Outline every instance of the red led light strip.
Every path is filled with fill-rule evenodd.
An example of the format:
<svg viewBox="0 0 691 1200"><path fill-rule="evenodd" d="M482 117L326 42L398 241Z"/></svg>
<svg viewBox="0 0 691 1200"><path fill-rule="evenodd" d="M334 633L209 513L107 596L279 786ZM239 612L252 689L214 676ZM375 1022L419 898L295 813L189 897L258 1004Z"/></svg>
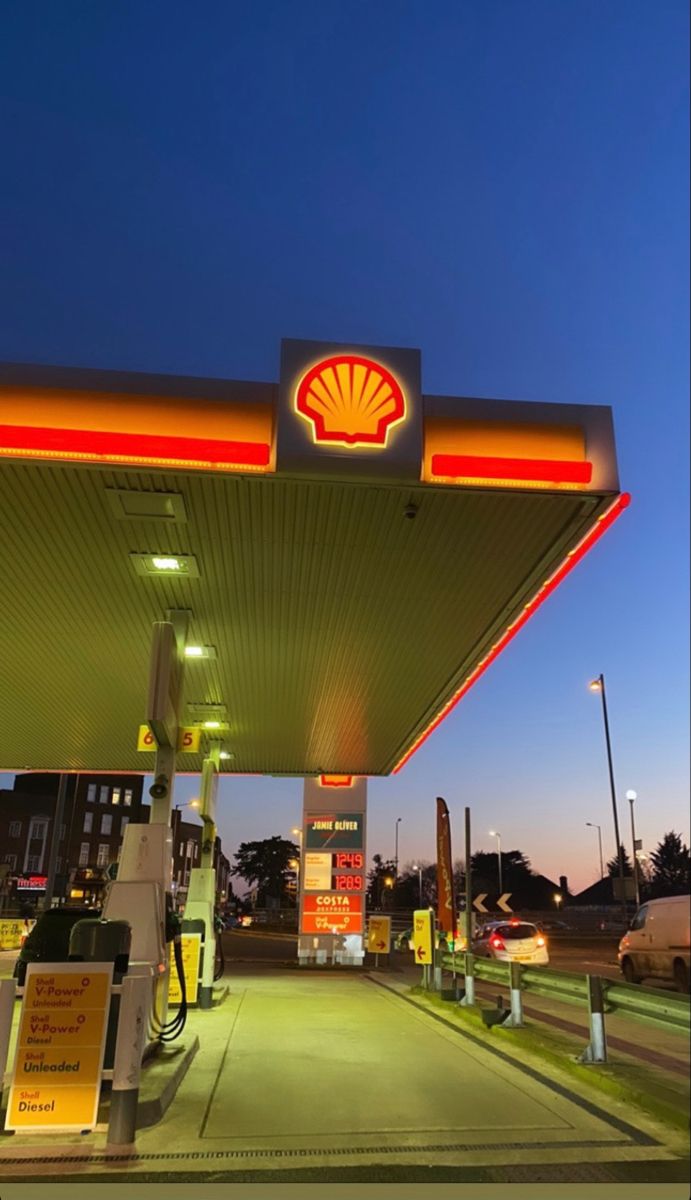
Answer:
<svg viewBox="0 0 691 1200"><path fill-rule="evenodd" d="M113 462L142 461L187 464L207 464L220 468L231 466L268 467L270 460L270 445L263 443L233 441L141 434L22 426L0 425L0 453L26 453L32 456Z"/></svg>
<svg viewBox="0 0 691 1200"><path fill-rule="evenodd" d="M434 454L431 460L432 475L450 478L472 478L524 480L547 482L590 483L592 476L592 463L588 461L557 460L492 457L466 455Z"/></svg>
<svg viewBox="0 0 691 1200"><path fill-rule="evenodd" d="M576 547L568 553L565 559L548 580L543 583L531 601L525 605L521 614L516 618L429 725L406 752L393 769L393 774L398 773L414 753L440 724L542 604L628 506L631 499L630 493L622 493L604 514L598 517L594 525Z"/></svg>
<svg viewBox="0 0 691 1200"><path fill-rule="evenodd" d="M321 775L319 778L319 785L323 787L337 788L342 787L351 787L353 784L353 776L343 776Z"/></svg>

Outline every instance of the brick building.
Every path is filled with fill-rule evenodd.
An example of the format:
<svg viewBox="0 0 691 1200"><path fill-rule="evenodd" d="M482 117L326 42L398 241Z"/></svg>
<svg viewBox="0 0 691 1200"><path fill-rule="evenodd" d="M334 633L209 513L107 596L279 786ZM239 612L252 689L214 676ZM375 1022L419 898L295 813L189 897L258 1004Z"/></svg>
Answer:
<svg viewBox="0 0 691 1200"><path fill-rule="evenodd" d="M143 777L139 775L67 775L67 789L59 839L54 897L56 902L72 901L95 906L100 905L107 880L106 872L109 865L118 861L124 833L128 823L148 823L150 808L143 801ZM8 868L3 883L3 907L8 910L40 906L44 896L60 775L45 773L29 773L16 776L13 789L0 789L0 864ZM179 900L185 899L191 866L198 866L200 862L202 825L181 821L179 808L173 810L173 875ZM214 855L218 891L227 894L230 866L217 837Z"/></svg>

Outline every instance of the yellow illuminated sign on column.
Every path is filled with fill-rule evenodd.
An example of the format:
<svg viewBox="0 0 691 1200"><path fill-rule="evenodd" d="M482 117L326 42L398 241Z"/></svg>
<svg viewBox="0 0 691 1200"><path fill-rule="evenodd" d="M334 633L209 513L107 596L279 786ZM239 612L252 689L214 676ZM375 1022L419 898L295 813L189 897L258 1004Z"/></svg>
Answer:
<svg viewBox="0 0 691 1200"><path fill-rule="evenodd" d="M193 1004L197 1002L201 948L201 933L186 934L182 933L181 942L183 969L186 987L186 999L188 1004ZM182 1001L182 993L175 962L173 945L171 943L170 952L170 973L168 999L169 1005L179 1005Z"/></svg>
<svg viewBox="0 0 691 1200"><path fill-rule="evenodd" d="M433 960L433 949L432 925L433 915L430 909L418 910L414 911L413 934L413 947L415 962L421 964L430 964Z"/></svg>
<svg viewBox="0 0 691 1200"><path fill-rule="evenodd" d="M99 1102L102 1067L111 991L113 964L64 963L56 966L33 964L28 965L5 1129L11 1130L43 1130L79 1132L95 1128Z"/></svg>

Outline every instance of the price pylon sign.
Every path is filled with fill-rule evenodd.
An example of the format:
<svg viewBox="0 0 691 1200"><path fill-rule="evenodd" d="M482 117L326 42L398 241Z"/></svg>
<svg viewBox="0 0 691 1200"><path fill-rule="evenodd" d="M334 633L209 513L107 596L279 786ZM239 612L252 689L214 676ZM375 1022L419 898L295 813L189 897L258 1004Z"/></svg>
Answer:
<svg viewBox="0 0 691 1200"><path fill-rule="evenodd" d="M423 910L416 910L413 915L413 949L415 962L424 965L433 963L433 912L428 909Z"/></svg>
<svg viewBox="0 0 691 1200"><path fill-rule="evenodd" d="M378 954L389 954L391 941L391 916L370 916L368 923L367 938L367 952Z"/></svg>

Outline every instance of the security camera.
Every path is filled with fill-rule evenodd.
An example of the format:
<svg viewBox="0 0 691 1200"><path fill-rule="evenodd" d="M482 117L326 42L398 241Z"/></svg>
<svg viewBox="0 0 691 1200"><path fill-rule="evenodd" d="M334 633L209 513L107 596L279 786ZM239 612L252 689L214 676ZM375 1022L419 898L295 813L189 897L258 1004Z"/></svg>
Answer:
<svg viewBox="0 0 691 1200"><path fill-rule="evenodd" d="M169 782L167 777L161 774L156 777L154 782L149 789L149 795L154 799L162 799L167 796L169 788Z"/></svg>
<svg viewBox="0 0 691 1200"><path fill-rule="evenodd" d="M412 520L416 517L418 510L417 506L413 503L409 503L404 510L404 514L405 518Z"/></svg>

